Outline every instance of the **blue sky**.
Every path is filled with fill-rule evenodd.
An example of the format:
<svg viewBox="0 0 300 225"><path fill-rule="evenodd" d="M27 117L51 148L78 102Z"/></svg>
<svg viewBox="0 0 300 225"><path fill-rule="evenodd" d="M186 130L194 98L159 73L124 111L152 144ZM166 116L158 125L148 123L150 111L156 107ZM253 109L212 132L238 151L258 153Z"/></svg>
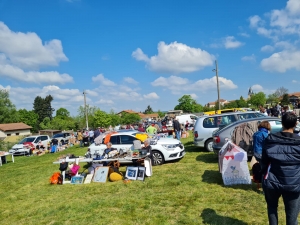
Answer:
<svg viewBox="0 0 300 225"><path fill-rule="evenodd" d="M193 0L189 1L175 0L161 1L138 1L56 0L0 0L0 88L10 89L11 100L17 107L31 109L34 98L38 95L43 96L50 94L54 96L53 108L65 107L75 116L78 108L83 102L82 90L86 90L88 104L99 107L106 112L113 108L116 112L126 109L144 111L149 104L154 110L172 110L182 95L189 94L202 105L217 100L214 60L218 60L221 98L231 101L242 96L247 97L247 90L251 85L255 92L263 91L267 94L273 93L279 87L283 86L291 92L299 91L300 49L300 1L296 0L282 1L252 0L251 3L239 0L225 1L214 0L206 1Z"/></svg>

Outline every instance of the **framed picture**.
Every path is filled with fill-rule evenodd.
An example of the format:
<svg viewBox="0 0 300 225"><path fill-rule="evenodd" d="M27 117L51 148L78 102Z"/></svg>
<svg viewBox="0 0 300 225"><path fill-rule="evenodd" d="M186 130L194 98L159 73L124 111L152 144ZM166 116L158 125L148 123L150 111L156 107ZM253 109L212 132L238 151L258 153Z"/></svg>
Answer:
<svg viewBox="0 0 300 225"><path fill-rule="evenodd" d="M144 167L138 167L138 171L137 180L144 181L145 177L146 168Z"/></svg>
<svg viewBox="0 0 300 225"><path fill-rule="evenodd" d="M125 178L126 177L130 180L135 180L137 179L138 171L138 167L127 167L126 172Z"/></svg>
<svg viewBox="0 0 300 225"><path fill-rule="evenodd" d="M74 184L82 184L84 179L84 177L82 176L74 176L72 177L71 178L71 182L69 183Z"/></svg>
<svg viewBox="0 0 300 225"><path fill-rule="evenodd" d="M109 169L109 167L96 167L95 170L93 180L93 182L100 182L105 183L107 180L108 173Z"/></svg>

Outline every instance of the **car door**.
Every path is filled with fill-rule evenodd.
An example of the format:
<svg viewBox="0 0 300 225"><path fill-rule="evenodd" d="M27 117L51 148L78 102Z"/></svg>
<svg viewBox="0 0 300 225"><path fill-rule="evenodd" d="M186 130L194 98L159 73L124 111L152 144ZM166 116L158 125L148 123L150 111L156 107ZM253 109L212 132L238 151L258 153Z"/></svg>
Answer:
<svg viewBox="0 0 300 225"><path fill-rule="evenodd" d="M110 137L110 141L112 144L112 148L115 148L119 150L121 148L122 148L120 141L120 135L114 135Z"/></svg>
<svg viewBox="0 0 300 225"><path fill-rule="evenodd" d="M39 142L40 140L41 142L41 136L37 137L34 141L34 144L36 147Z"/></svg>
<svg viewBox="0 0 300 225"><path fill-rule="evenodd" d="M122 147L123 148L128 149L132 147L133 143L133 141L138 140L138 139L130 135L120 135L120 140Z"/></svg>
<svg viewBox="0 0 300 225"><path fill-rule="evenodd" d="M41 140L44 147L47 147L48 145L49 139L48 141L48 136L41 136Z"/></svg>

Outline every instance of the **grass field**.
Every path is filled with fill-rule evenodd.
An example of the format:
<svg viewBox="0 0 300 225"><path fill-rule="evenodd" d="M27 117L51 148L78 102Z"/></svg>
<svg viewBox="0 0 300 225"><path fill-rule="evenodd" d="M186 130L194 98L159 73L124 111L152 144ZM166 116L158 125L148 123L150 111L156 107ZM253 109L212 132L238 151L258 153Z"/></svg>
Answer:
<svg viewBox="0 0 300 225"><path fill-rule="evenodd" d="M146 178L144 182L136 181L126 184L121 181L117 182L97 183L78 185L49 185L49 177L58 170L59 165L53 163L59 155L70 153L77 155L84 155L86 148L73 147L60 153L31 157L15 157L15 163L9 162L0 167L0 197L1 201L0 224L113 224L212 224L218 225L225 224L233 225L256 224L268 224L265 201L263 194L257 190L255 185L225 187L222 182L221 176L218 171L217 158L213 153L208 153L192 145L192 138L182 140L185 145L187 153L182 160L160 166L153 167L153 177ZM281 201L279 209L280 224L285 224L283 205ZM86 170L83 163L80 171ZM125 172L126 167L121 167L121 171Z"/></svg>

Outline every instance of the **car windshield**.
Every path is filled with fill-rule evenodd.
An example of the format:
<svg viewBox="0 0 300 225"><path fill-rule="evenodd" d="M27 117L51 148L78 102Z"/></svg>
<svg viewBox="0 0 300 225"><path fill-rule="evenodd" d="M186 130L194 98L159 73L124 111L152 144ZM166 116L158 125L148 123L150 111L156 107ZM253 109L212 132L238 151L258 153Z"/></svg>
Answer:
<svg viewBox="0 0 300 225"><path fill-rule="evenodd" d="M52 137L54 138L63 137L63 134L56 134Z"/></svg>
<svg viewBox="0 0 300 225"><path fill-rule="evenodd" d="M34 142L35 138L36 137L28 137L26 138L25 138L18 143L21 144L22 144L26 142Z"/></svg>

